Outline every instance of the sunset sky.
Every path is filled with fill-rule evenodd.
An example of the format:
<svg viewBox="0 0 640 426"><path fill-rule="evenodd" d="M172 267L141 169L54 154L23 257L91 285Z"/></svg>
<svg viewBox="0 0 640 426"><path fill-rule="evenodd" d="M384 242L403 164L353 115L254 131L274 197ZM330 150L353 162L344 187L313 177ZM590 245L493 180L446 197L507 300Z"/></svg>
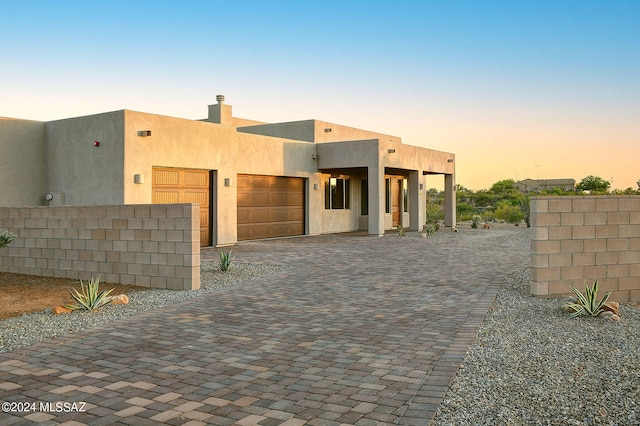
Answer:
<svg viewBox="0 0 640 426"><path fill-rule="evenodd" d="M225 95L236 116L271 122L314 118L399 136L405 143L456 153L457 183L472 189L487 188L500 179L549 178L575 178L596 175L612 181L612 188L636 188L640 175L640 0L470 1L284 0L224 1L0 0L0 116L47 121L114 110L127 109L193 119L204 118L217 93Z"/></svg>

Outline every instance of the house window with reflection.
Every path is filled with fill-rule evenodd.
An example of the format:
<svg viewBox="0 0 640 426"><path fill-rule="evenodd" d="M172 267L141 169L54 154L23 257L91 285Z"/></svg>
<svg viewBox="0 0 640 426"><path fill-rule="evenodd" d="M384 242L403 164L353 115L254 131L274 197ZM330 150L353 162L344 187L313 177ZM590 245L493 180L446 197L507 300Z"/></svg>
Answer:
<svg viewBox="0 0 640 426"><path fill-rule="evenodd" d="M350 183L349 179L331 177L325 181L325 209L350 209Z"/></svg>

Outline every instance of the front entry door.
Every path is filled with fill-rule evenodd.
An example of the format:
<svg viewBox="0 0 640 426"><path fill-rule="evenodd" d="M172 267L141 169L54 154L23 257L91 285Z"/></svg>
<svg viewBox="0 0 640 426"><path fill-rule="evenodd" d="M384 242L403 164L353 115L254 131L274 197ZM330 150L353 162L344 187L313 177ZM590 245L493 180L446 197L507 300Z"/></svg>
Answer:
<svg viewBox="0 0 640 426"><path fill-rule="evenodd" d="M401 215L402 213L402 179L392 178L391 181L391 202L392 206L391 210L392 218L392 226L395 227L402 225Z"/></svg>

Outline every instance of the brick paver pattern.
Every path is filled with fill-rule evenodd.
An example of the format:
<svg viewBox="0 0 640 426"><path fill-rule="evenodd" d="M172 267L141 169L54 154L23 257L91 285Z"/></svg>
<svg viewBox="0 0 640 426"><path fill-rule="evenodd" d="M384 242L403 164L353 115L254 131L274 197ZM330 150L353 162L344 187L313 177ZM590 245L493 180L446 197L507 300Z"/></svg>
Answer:
<svg viewBox="0 0 640 426"><path fill-rule="evenodd" d="M290 264L289 272L262 278L161 309L143 313L105 326L68 335L0 355L0 401L37 403L85 403L83 412L63 409L0 414L0 425L34 424L229 425L339 425L430 424L505 275L529 265L529 245L525 238L510 238L529 231L515 227L486 230L466 230L448 238L414 238L332 235L241 243L232 249L237 261ZM204 249L201 258L216 261L218 249Z"/></svg>

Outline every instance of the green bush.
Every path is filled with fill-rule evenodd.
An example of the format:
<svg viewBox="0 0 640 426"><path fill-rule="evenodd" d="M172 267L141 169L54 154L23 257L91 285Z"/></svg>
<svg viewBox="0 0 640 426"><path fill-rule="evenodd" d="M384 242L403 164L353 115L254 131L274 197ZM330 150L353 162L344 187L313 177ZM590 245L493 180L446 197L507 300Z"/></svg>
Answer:
<svg viewBox="0 0 640 426"><path fill-rule="evenodd" d="M480 215L474 215L472 218L472 220L471 227L475 229L478 228L479 223L482 218Z"/></svg>
<svg viewBox="0 0 640 426"><path fill-rule="evenodd" d="M516 224L520 223L525 217L525 215L522 210L519 206L515 206L507 203L502 203L495 209L495 217L496 219L505 221L509 223Z"/></svg>
<svg viewBox="0 0 640 426"><path fill-rule="evenodd" d="M439 221L444 220L444 210L442 205L434 202L428 202L426 209L426 223L434 223Z"/></svg>
<svg viewBox="0 0 640 426"><path fill-rule="evenodd" d="M485 222L492 222L496 221L495 214L496 213L492 210L486 210L482 213L482 217Z"/></svg>
<svg viewBox="0 0 640 426"><path fill-rule="evenodd" d="M478 214L479 212L477 208L469 204L463 202L458 204L457 204L456 208L457 218L458 221L468 221L472 220L473 216Z"/></svg>

